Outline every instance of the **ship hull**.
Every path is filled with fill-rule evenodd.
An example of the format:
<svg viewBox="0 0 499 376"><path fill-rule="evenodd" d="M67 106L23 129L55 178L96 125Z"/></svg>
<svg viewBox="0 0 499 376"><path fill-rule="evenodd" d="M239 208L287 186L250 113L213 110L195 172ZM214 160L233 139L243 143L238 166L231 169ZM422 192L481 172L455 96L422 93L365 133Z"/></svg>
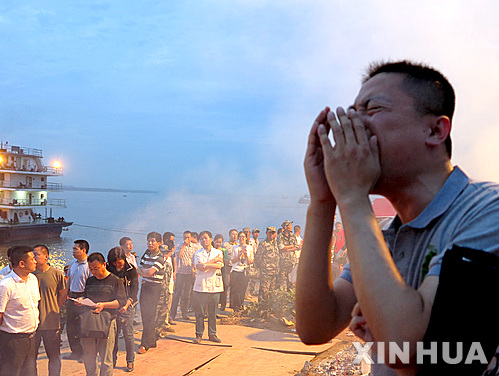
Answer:
<svg viewBox="0 0 499 376"><path fill-rule="evenodd" d="M0 226L0 242L8 242L20 240L35 239L45 239L59 237L63 228L72 225L72 222L59 221L53 223L31 224L24 224Z"/></svg>

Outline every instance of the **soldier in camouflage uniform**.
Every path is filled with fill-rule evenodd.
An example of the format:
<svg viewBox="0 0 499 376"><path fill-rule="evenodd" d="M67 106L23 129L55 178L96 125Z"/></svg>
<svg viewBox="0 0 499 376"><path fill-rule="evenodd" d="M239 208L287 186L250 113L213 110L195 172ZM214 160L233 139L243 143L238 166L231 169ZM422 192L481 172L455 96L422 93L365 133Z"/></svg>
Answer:
<svg viewBox="0 0 499 376"><path fill-rule="evenodd" d="M269 226L266 230L266 239L260 242L255 257L255 266L259 269L260 273L259 301L268 299L270 291L276 290L278 285L279 263L279 251L276 239L276 230L274 226Z"/></svg>
<svg viewBox="0 0 499 376"><path fill-rule="evenodd" d="M282 223L282 228L285 230L277 237L277 242L280 253L279 276L279 286L283 291L285 288L289 291L292 286L291 282L289 280L288 276L296 264L296 256L295 251L299 249L296 238L292 232L292 221L287 220Z"/></svg>

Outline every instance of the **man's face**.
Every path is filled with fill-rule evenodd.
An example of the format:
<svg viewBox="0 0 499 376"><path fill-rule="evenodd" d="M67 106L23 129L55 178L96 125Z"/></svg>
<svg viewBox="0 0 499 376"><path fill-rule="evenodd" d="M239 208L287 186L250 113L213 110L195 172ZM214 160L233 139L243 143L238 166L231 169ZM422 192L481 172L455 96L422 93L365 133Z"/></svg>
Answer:
<svg viewBox="0 0 499 376"><path fill-rule="evenodd" d="M183 240L186 245L189 245L191 241L191 234L189 233L185 233L187 234L183 234Z"/></svg>
<svg viewBox="0 0 499 376"><path fill-rule="evenodd" d="M247 237L245 233L243 232L242 231L239 235L239 243L242 245L246 244L246 241Z"/></svg>
<svg viewBox="0 0 499 376"><path fill-rule="evenodd" d="M120 271L124 268L125 264L125 260L121 259L118 259L113 263L115 267L116 267L118 271Z"/></svg>
<svg viewBox="0 0 499 376"><path fill-rule="evenodd" d="M123 247L123 249L127 254L133 250L133 242L131 240L127 240Z"/></svg>
<svg viewBox="0 0 499 376"><path fill-rule="evenodd" d="M336 231L341 231L342 229L342 224L338 222L337 224L336 222Z"/></svg>
<svg viewBox="0 0 499 376"><path fill-rule="evenodd" d="M39 268L44 266L47 264L48 260L48 254L45 253L43 248L41 247L36 247L34 250L34 256L37 263L37 265Z"/></svg>
<svg viewBox="0 0 499 376"><path fill-rule="evenodd" d="M75 244L73 246L73 257L78 260L82 260L85 258L86 254L85 250L81 248L80 247L79 245Z"/></svg>
<svg viewBox="0 0 499 376"><path fill-rule="evenodd" d="M288 224L283 228L288 232L292 232L292 224L290 223Z"/></svg>
<svg viewBox="0 0 499 376"><path fill-rule="evenodd" d="M105 276L106 272L106 263L101 263L97 260L95 260L90 263L89 264L89 269L93 276L94 276L99 279L101 279Z"/></svg>
<svg viewBox="0 0 499 376"><path fill-rule="evenodd" d="M160 243L155 239L157 238L150 238L146 240L148 241L147 242L148 248L151 252L157 252L159 249Z"/></svg>
<svg viewBox="0 0 499 376"><path fill-rule="evenodd" d="M238 236L238 232L236 231L231 231L229 235L229 236L231 242L235 242L237 240Z"/></svg>
<svg viewBox="0 0 499 376"><path fill-rule="evenodd" d="M211 239L208 234L204 233L200 238L200 242L201 246L205 249L207 249L211 248L212 237Z"/></svg>
<svg viewBox="0 0 499 376"><path fill-rule="evenodd" d="M220 249L222 245L223 241L223 239L221 238L217 238L214 242L214 246L216 249Z"/></svg>
<svg viewBox="0 0 499 376"><path fill-rule="evenodd" d="M37 262L36 260L33 252L29 252L28 251L26 260L21 260L20 265L22 265L25 270L30 273L35 271L36 269Z"/></svg>
<svg viewBox="0 0 499 376"><path fill-rule="evenodd" d="M275 231L268 231L266 232L267 238L267 240L271 241L272 240L276 239L277 235Z"/></svg>
<svg viewBox="0 0 499 376"><path fill-rule="evenodd" d="M380 184L388 187L392 180L413 174L424 168L417 162L426 154L425 141L429 131L428 124L431 115L423 116L416 112L413 99L401 86L404 76L396 73L381 73L368 80L361 88L353 106L357 111L367 130L368 137L376 134L378 141L378 145L380 153L381 175L377 185L381 190ZM380 190L375 188L374 193Z"/></svg>
<svg viewBox="0 0 499 376"><path fill-rule="evenodd" d="M254 231L253 233L253 237L254 239L258 239L259 235L259 231Z"/></svg>

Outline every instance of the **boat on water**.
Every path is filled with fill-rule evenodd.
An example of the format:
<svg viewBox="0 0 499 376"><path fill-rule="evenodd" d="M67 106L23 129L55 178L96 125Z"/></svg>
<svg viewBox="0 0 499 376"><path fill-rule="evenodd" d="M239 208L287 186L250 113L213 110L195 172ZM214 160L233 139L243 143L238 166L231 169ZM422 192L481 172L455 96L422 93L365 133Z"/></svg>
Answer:
<svg viewBox="0 0 499 376"><path fill-rule="evenodd" d="M48 192L62 192L62 183L48 183L48 177L64 175L62 167L59 162L54 162L54 166L45 166L42 161L42 150L38 149L16 146L1 142L0 147L0 242L5 242L28 239L38 239L58 237L64 229L73 224L62 217L54 218L52 208L57 207L66 207L64 199L48 199Z"/></svg>

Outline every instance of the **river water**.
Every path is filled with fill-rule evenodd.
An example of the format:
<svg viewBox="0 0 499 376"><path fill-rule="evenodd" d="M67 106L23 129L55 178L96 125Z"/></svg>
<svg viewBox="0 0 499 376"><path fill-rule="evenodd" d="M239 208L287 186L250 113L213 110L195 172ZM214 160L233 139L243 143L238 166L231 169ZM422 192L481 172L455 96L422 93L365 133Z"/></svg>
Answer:
<svg viewBox="0 0 499 376"><path fill-rule="evenodd" d="M60 238L20 241L0 245L1 264L6 264L6 251L12 244L22 244L33 245L41 242L48 245L51 252L51 264L59 268L71 261L73 241L77 239L86 239L90 244L90 253L99 251L106 256L109 249L119 244L119 239L124 236L130 237L135 245L134 250L140 258L146 249L146 233L156 231L162 234L166 231L172 231L176 236L176 243L180 242L184 229L199 232L207 229L214 234L221 233L226 239L229 229L234 228L240 230L244 227L259 228L261 238L265 238L265 227L270 226L279 227L284 220L290 220L304 228L306 205L298 203L299 197L213 194L190 194L182 192L162 193L127 193L111 192L67 191L51 194L50 198L65 198L67 208L54 208L53 214L55 218L62 217L75 223L63 232Z"/></svg>

